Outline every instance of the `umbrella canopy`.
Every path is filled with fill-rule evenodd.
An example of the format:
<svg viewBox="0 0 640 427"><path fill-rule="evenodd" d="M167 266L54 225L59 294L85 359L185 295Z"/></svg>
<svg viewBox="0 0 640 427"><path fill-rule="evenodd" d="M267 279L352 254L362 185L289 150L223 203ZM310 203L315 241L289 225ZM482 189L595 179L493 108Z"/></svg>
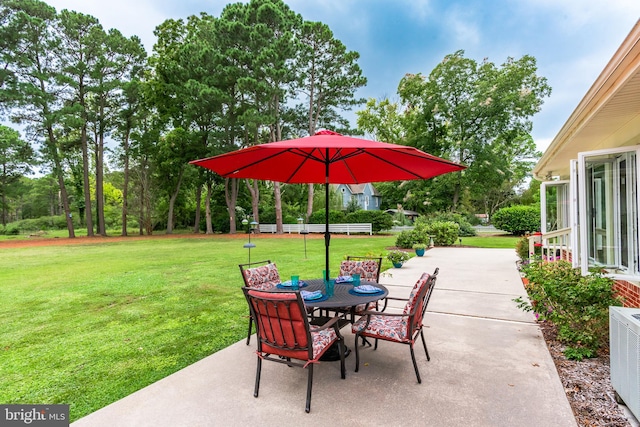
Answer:
<svg viewBox="0 0 640 427"><path fill-rule="evenodd" d="M308 137L262 144L209 158L195 160L190 163L210 169L224 177L233 178L248 178L289 183L325 183L326 221L325 228L326 270L329 275L329 247L330 243L329 224L329 184L353 184L375 182L427 179L443 174L461 170L466 168L458 164L429 154L412 147L344 136L335 132L325 130Z"/></svg>
<svg viewBox="0 0 640 427"><path fill-rule="evenodd" d="M192 161L191 163L210 169L224 177L261 179L287 183L323 183L350 184L391 181L426 179L443 174L464 169L461 165L429 154L412 147L344 136L331 131L321 131L312 136L301 138L262 144L213 157Z"/></svg>

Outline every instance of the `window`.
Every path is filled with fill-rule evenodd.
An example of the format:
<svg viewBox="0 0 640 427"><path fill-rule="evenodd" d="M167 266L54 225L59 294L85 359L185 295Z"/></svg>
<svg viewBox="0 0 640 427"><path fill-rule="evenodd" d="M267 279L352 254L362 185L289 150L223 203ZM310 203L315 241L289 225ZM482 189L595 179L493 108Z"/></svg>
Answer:
<svg viewBox="0 0 640 427"><path fill-rule="evenodd" d="M579 153L579 193L582 197L578 208L579 212L581 251L581 260L583 275L591 267L599 267L607 269L611 274L622 279L629 279L640 274L638 262L638 215L637 174L638 150L625 149Z"/></svg>

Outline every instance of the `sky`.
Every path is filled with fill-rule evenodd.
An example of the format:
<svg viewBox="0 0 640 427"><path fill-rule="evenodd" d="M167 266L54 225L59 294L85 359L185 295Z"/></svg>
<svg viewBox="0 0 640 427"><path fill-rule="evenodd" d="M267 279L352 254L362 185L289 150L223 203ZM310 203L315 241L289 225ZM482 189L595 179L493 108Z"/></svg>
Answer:
<svg viewBox="0 0 640 427"><path fill-rule="evenodd" d="M350 50L360 53L359 65L368 81L367 87L358 90L357 97L398 100L397 85L406 73L428 75L446 55L463 49L466 57L480 62L485 58L497 65L505 63L509 57L517 59L527 54L536 57L539 75L547 78L552 90L551 96L546 98L540 112L533 117L533 137L540 151L544 151L559 131L640 17L640 0L284 0L289 7L308 21L319 21L328 25L336 37ZM58 10L69 9L96 17L105 29L116 28L127 36L138 35L150 55L155 41L153 29L167 19L182 19L205 12L218 17L224 7L233 1L216 0L44 0ZM355 124L355 114L348 112L347 117Z"/></svg>

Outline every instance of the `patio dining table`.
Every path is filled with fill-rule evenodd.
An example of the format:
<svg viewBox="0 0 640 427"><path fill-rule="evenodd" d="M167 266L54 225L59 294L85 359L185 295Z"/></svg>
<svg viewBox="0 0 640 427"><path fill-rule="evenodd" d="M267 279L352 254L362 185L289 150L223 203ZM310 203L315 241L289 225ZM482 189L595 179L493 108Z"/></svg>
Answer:
<svg viewBox="0 0 640 427"><path fill-rule="evenodd" d="M340 323L340 327L355 321L355 310L358 305L371 303L385 298L388 294L388 289L384 286L376 282L363 280L359 285L371 285L379 288L381 292L369 294L364 293L360 294L353 291L354 287L352 283L348 282L335 284L334 289L334 295L328 298L322 298L317 301L309 300L304 301L306 306L324 310L330 310L340 312L345 312L345 321ZM323 279L302 280L302 282L307 284L299 289L312 292L320 290L324 295L326 292L325 285ZM320 360L329 361L335 361L340 359L337 347L327 351ZM328 319L319 317L315 319L320 323L324 323ZM345 356L350 355L350 350L345 344ZM290 289L275 289L276 291L283 292L290 291ZM315 323L313 319L310 323Z"/></svg>

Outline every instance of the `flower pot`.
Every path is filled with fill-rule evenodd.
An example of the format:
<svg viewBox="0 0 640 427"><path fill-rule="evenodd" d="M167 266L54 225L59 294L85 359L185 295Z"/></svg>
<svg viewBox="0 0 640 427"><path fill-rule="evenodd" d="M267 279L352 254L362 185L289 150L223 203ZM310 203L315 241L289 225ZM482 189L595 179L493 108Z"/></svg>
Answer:
<svg viewBox="0 0 640 427"><path fill-rule="evenodd" d="M415 249L415 252L418 257L422 257L424 255L425 251L425 249Z"/></svg>
<svg viewBox="0 0 640 427"><path fill-rule="evenodd" d="M394 267L397 268L401 268L403 264L404 263L398 262L392 262Z"/></svg>

